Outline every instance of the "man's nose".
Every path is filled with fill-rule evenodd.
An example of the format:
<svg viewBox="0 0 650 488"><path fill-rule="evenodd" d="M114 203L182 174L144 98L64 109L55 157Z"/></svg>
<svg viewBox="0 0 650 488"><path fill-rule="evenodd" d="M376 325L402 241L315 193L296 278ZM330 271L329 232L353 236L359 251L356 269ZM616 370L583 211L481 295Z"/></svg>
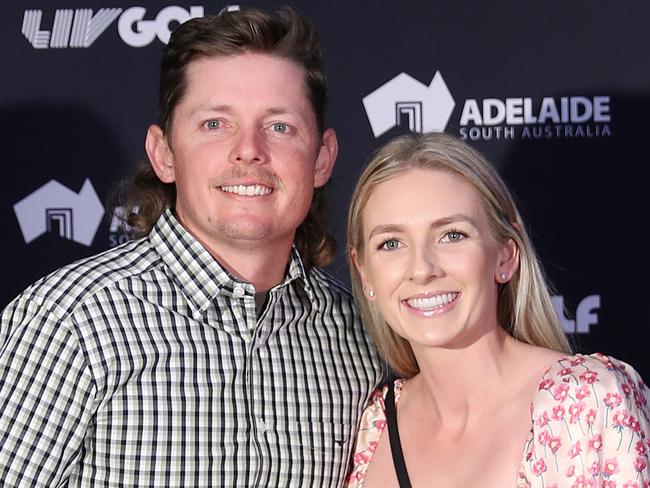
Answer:
<svg viewBox="0 0 650 488"><path fill-rule="evenodd" d="M246 127L244 126L239 128L235 137L235 143L231 150L230 157L230 161L235 164L252 163L263 164L267 162L267 152L265 139L262 131L255 127Z"/></svg>

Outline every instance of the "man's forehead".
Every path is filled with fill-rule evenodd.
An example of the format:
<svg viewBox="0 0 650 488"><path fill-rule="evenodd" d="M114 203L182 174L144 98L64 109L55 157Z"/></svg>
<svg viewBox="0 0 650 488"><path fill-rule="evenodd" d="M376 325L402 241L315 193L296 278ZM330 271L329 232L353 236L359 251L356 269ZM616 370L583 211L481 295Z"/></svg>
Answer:
<svg viewBox="0 0 650 488"><path fill-rule="evenodd" d="M192 61L186 71L186 84L184 97L186 101L191 100L192 110L214 108L233 111L242 102L251 106L257 104L263 106L264 110L273 113L292 111L314 111L309 95L309 91L302 68L292 61L273 56L261 54L239 54L225 57L205 57Z"/></svg>

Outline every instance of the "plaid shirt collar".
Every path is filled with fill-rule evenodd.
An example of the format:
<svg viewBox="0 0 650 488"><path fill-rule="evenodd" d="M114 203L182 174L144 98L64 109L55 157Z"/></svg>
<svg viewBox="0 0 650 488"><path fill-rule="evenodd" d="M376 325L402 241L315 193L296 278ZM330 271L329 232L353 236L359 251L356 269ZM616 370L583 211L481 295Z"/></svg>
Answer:
<svg viewBox="0 0 650 488"><path fill-rule="evenodd" d="M254 293L253 286L230 275L221 265L180 223L175 217L170 209L166 209L163 213L149 235L150 242L158 253L196 314L202 314L218 294L227 295L236 295L235 289L242 286L247 293ZM314 294L298 252L294 246L291 252L288 270L283 281L272 289L279 289L295 281L302 284L304 290L313 304Z"/></svg>

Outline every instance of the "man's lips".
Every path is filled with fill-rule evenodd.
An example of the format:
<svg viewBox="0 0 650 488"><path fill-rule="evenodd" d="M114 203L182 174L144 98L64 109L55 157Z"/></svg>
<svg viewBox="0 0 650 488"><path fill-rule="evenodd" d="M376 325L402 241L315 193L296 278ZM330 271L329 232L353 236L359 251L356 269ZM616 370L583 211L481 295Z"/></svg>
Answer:
<svg viewBox="0 0 650 488"><path fill-rule="evenodd" d="M429 311L442 308L456 300L460 296L460 292L450 291L452 292L444 292L431 295L421 295L402 300L402 302L406 304L411 308L424 311Z"/></svg>
<svg viewBox="0 0 650 488"><path fill-rule="evenodd" d="M238 185L226 185L218 187L224 192L244 196L262 196L267 195L273 192L273 188L264 185L258 184L240 184Z"/></svg>

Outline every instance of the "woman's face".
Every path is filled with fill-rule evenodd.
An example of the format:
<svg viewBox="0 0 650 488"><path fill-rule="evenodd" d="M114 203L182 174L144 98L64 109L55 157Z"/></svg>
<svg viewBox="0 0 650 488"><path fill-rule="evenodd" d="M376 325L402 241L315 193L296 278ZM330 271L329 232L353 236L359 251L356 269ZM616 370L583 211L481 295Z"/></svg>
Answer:
<svg viewBox="0 0 650 488"><path fill-rule="evenodd" d="M374 296L367 299L375 301L383 317L396 333L409 341L415 351L422 347L463 347L498 326L496 317L498 284L509 279L517 266L517 252L514 243L501 244L494 239L480 196L471 184L456 174L438 170L412 169L377 186L371 195L362 214L364 249L363 259L354 259L366 290L374 290Z"/></svg>

